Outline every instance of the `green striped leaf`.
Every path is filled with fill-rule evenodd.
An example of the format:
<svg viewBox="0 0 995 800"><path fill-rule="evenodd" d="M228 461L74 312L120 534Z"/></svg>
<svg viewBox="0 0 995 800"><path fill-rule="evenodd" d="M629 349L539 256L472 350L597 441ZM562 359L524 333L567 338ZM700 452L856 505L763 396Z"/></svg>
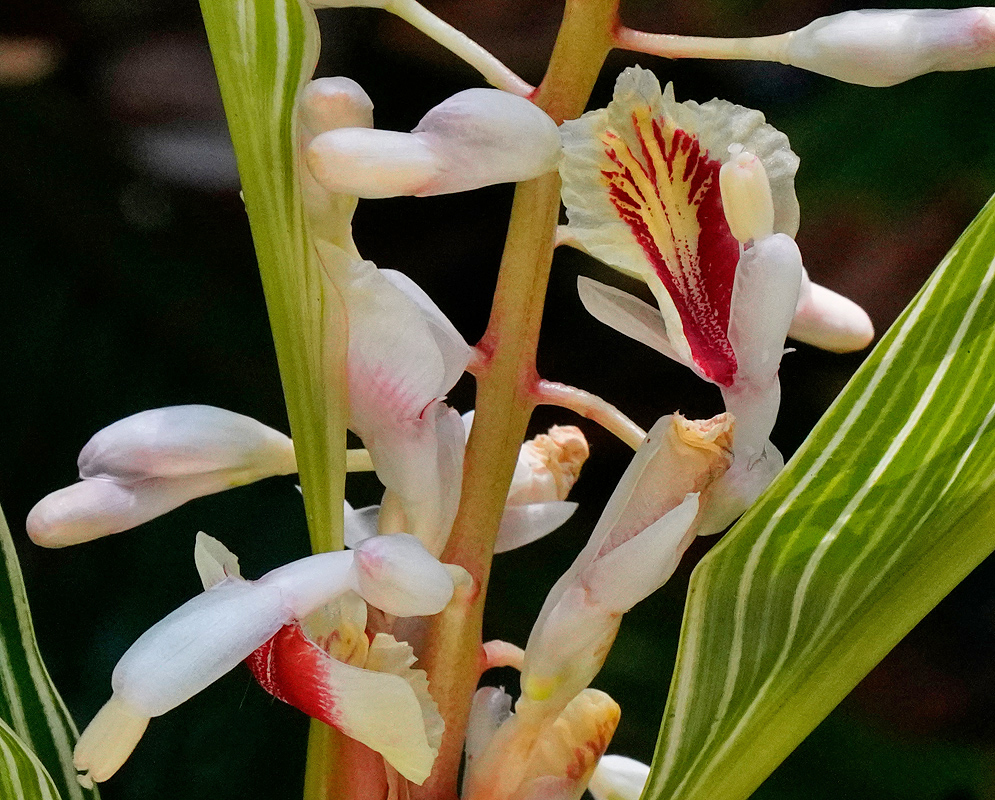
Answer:
<svg viewBox="0 0 995 800"><path fill-rule="evenodd" d="M4 751L4 759L0 767L0 798L19 797L16 792L10 795L3 793L4 781L16 781L19 774L34 775L38 771L29 763L40 760L50 771L59 790L50 794L31 794L30 781L24 788L26 797L62 795L66 800L83 800L97 797L96 791L84 791L76 780L77 772L72 764L72 753L78 734L69 713L54 687L39 653L20 568L8 526L0 511L0 553L6 578L0 577L0 720L11 727L0 732L0 746ZM53 780L45 774L49 784Z"/></svg>
<svg viewBox="0 0 995 800"><path fill-rule="evenodd" d="M313 544L316 550L342 549L342 507L344 495L347 406L345 375L346 321L341 313L338 333L323 339L322 316L326 306L340 301L323 294L320 270L307 232L297 173L295 101L302 86L312 75L318 55L318 28L314 13L303 0L200 0L235 151L277 353Z"/></svg>
<svg viewBox="0 0 995 800"><path fill-rule="evenodd" d="M956 584L995 548L995 233L995 199L964 234L901 318L895 323L770 490L695 570L691 581L678 656L646 798L736 800L747 797L851 689Z"/></svg>
<svg viewBox="0 0 995 800"><path fill-rule="evenodd" d="M0 796L6 800L60 800L60 796L53 780L42 764L7 724L0 720Z"/></svg>

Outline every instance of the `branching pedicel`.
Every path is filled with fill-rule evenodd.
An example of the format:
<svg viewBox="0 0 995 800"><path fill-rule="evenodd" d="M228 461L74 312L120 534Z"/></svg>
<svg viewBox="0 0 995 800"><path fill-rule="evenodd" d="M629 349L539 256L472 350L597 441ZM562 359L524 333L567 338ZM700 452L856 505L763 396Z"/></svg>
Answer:
<svg viewBox="0 0 995 800"><path fill-rule="evenodd" d="M312 798L453 798L464 748L463 800L569 800L590 789L597 798L637 798L646 777L645 767L605 753L619 718L619 707L604 693L588 688L608 653L625 612L668 580L694 536L722 531L754 501L784 465L769 438L779 406L778 368L787 335L840 353L865 347L874 335L868 318L855 304L809 281L793 238L800 218L793 185L799 159L761 113L722 101L677 103L674 89L638 67L621 73L610 106L579 116L611 46L671 56L776 60L856 83L887 85L930 71L995 65L995 10L848 12L782 36L730 41L644 34L617 26L615 0L570 0L547 78L535 91L476 44L410 0L322 4L375 6L397 14L466 60L499 89L466 89L429 111L410 134L375 129L370 97L349 78L318 78L300 92L296 111L299 185L322 287L327 393L348 399L348 424L366 446L348 459L358 469L374 468L386 490L380 507L343 510L347 552L320 553L246 582L233 555L210 537L199 535L195 556L206 590L145 633L120 661L113 678L114 695L82 735L75 754L81 782L107 780L128 756L149 723L245 660L264 689L356 741L311 764L307 791ZM79 456L81 482L47 496L30 513L27 530L36 543L55 548L132 528L193 498L298 468L291 439L237 413L187 405L136 414L97 433ZM721 389L728 412L705 422L664 415L647 434L604 399L536 376L535 346L554 238L648 283L657 308L603 283L580 279L580 298L594 317L678 362ZM404 275L363 260L351 236L351 218L359 199L465 191L499 182L520 182L490 325L482 341L472 348L426 294ZM586 546L547 598L524 651L505 642L480 643L480 615L492 553L524 545L560 526L576 507L565 499L589 453L582 433L561 426L519 447L533 406L560 405L598 422L637 450ZM479 380L478 412L461 417L444 399L465 370ZM522 698L477 685L482 670L510 664L522 671ZM560 176L569 225L556 231ZM342 355L340 307L347 321L348 346Z"/></svg>

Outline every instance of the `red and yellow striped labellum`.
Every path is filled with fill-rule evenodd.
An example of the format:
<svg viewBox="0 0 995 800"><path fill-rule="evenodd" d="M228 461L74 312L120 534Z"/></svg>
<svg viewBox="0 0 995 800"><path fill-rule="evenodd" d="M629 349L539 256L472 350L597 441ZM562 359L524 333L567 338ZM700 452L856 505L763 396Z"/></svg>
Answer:
<svg viewBox="0 0 995 800"><path fill-rule="evenodd" d="M736 371L736 358L728 338L730 303L740 245L732 235L723 211L719 185L721 161L711 156L694 134L677 128L671 121L646 106L634 110L631 115L632 132L640 145L638 155L625 143L627 139L608 127L602 135L605 155L612 167L601 170L613 207L645 252L646 258L676 307L695 364L709 380L728 387Z"/></svg>

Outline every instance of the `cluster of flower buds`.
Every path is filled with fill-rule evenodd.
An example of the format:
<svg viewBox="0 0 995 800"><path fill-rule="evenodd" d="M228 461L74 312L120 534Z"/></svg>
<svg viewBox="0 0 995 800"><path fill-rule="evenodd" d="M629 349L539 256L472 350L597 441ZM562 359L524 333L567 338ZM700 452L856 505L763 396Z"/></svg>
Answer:
<svg viewBox="0 0 995 800"><path fill-rule="evenodd" d="M591 707L591 698L601 694L587 688L600 669L617 634L622 615L668 580L697 532L715 495L715 487L732 463L732 422L726 414L705 422L691 422L676 414L662 418L651 430L613 494L586 547L550 592L535 624L520 664L522 693L513 713L493 688L479 690L467 745L468 766L463 800L504 800L534 796L530 782L555 782L582 775L583 783L565 785L557 798L580 797L591 771L576 764L569 772L556 772L557 763L546 758L547 743L577 716L579 708L588 708L587 725L574 733L573 752L603 754L610 738L608 720L617 720L604 702Z"/></svg>

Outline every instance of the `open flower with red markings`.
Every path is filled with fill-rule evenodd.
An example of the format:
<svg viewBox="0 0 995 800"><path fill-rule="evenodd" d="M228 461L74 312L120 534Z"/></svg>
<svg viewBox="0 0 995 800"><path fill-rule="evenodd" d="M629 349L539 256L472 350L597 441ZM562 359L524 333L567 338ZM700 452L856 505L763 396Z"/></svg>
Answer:
<svg viewBox="0 0 995 800"><path fill-rule="evenodd" d="M410 648L385 635L367 646L365 635L365 602L393 616L424 616L438 613L450 602L460 570L442 565L411 535L380 536L363 544L357 550L317 554L277 568L254 582L240 578L237 558L215 540L200 533L194 557L206 589L145 632L120 659L112 675L113 695L81 735L73 757L83 785L108 779L124 763L144 733L151 718L169 712L245 660L265 689L381 753L405 778L420 783L428 776L438 748L442 722L428 694L425 675L409 669L413 659Z"/></svg>
<svg viewBox="0 0 995 800"><path fill-rule="evenodd" d="M708 531L719 531L749 505L784 465L780 455L768 439L781 400L777 367L794 318L806 340L843 349L867 343L872 332L868 319L853 303L807 281L793 236L798 226L798 207L792 183L798 162L785 136L766 123L761 113L716 99L704 104L675 102L671 85L663 93L653 73L635 67L621 73L610 106L564 124L563 197L570 221L564 237L607 263L646 282L657 300L658 310L625 293L582 277L578 288L585 306L597 319L675 359L721 389L728 410L736 416L735 465L723 480L724 502L713 503Z"/></svg>

